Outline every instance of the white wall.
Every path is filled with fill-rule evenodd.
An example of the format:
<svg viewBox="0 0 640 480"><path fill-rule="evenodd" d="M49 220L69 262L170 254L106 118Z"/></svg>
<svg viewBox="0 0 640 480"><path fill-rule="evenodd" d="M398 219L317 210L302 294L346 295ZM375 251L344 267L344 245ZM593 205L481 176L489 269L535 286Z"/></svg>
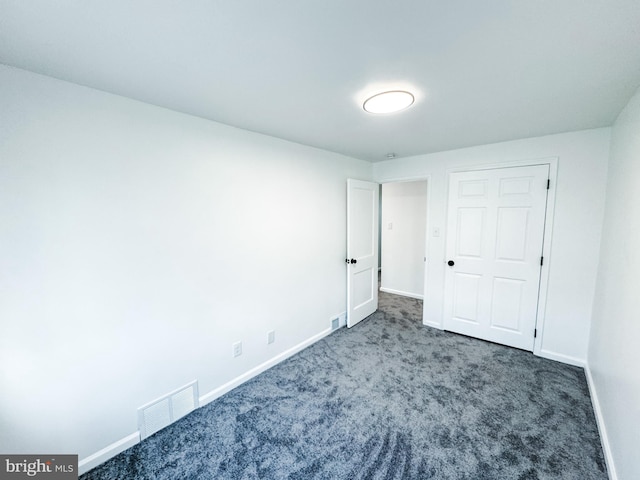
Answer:
<svg viewBox="0 0 640 480"><path fill-rule="evenodd" d="M381 260L381 289L386 292L409 296L422 299L424 291L424 267L426 224L427 194L427 181L414 181L412 182L395 182L382 184L382 211L381 224L382 240L381 249L382 253Z"/></svg>
<svg viewBox="0 0 640 480"><path fill-rule="evenodd" d="M607 196L601 253L596 290L588 359L594 396L599 407L602 423L605 429L617 478L625 480L640 479L640 463L638 459L638 448L640 441L640 222L640 89L619 116L612 129L611 150L607 186Z"/></svg>
<svg viewBox="0 0 640 480"><path fill-rule="evenodd" d="M75 452L83 458L137 430L136 408L196 378L202 395L329 328L330 318L345 310L346 177L371 179L371 164L233 128L0 65L0 451L7 453ZM244 355L232 359L232 342L243 340ZM267 331L276 330L276 344L267 346Z"/></svg>
<svg viewBox="0 0 640 480"><path fill-rule="evenodd" d="M558 157L558 171L553 231L545 321L540 355L575 364L585 363L590 323L604 206L605 182L609 145L610 129L604 128L500 143L383 162L374 164L374 179L381 182L430 176L430 187L428 213L427 277L424 322L442 328L444 275L445 262L447 170L451 168L472 167L552 157ZM432 237L433 230L436 226L442 233L440 237Z"/></svg>

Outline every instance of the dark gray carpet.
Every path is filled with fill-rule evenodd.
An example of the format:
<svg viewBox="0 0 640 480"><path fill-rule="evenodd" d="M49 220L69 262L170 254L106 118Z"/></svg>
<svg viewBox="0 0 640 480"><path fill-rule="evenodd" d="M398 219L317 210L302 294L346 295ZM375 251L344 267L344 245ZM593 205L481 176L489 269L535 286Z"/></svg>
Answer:
<svg viewBox="0 0 640 480"><path fill-rule="evenodd" d="M353 329L342 329L195 412L81 477L85 479L402 479L607 479L603 455L583 370L533 356L533 354L421 326L421 301L380 293L380 310Z"/></svg>

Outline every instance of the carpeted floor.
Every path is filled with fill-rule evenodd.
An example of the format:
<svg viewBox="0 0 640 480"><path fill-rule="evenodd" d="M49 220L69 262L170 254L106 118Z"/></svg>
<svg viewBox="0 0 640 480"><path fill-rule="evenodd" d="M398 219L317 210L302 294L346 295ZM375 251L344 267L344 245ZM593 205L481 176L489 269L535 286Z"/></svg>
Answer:
<svg viewBox="0 0 640 480"><path fill-rule="evenodd" d="M354 328L340 330L188 416L81 477L85 479L402 479L521 479L607 479L606 468L583 370L533 356L526 352L421 326L421 301L380 293L380 310Z"/></svg>

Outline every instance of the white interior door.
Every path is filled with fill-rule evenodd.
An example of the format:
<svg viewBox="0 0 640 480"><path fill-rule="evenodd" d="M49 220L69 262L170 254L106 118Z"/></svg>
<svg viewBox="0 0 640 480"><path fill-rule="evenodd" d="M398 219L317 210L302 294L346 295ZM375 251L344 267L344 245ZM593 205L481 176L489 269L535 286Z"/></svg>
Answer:
<svg viewBox="0 0 640 480"><path fill-rule="evenodd" d="M347 185L347 326L351 327L376 311L378 304L378 232L379 184L349 179Z"/></svg>
<svg viewBox="0 0 640 480"><path fill-rule="evenodd" d="M445 308L444 327L451 331L527 350L533 351L541 267L549 172L548 164L455 173L450 174L446 249Z"/></svg>

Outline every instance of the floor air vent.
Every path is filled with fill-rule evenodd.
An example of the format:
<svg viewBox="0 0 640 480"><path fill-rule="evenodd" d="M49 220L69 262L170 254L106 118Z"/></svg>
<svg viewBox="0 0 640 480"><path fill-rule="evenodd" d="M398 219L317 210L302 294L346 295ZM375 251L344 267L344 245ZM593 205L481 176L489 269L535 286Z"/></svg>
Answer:
<svg viewBox="0 0 640 480"><path fill-rule="evenodd" d="M198 387L197 380L186 385L141 407L138 408L138 427L140 432L141 440L148 437L199 407Z"/></svg>

